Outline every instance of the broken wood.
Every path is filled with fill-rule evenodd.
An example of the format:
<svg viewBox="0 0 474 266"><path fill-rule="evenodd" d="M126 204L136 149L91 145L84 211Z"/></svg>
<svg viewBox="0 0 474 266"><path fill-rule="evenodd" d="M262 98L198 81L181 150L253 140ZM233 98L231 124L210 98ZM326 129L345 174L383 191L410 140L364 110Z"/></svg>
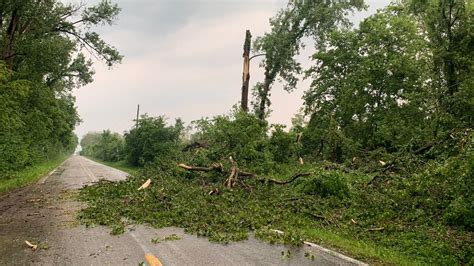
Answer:
<svg viewBox="0 0 474 266"><path fill-rule="evenodd" d="M186 165L187 164L179 163L178 166L189 171L205 171L203 172L215 171L222 172L223 170L223 166L221 163L217 163L213 164L209 167L190 166Z"/></svg>
<svg viewBox="0 0 474 266"><path fill-rule="evenodd" d="M36 251L38 247L38 245L35 245L30 242L26 240L25 239L25 243L34 251Z"/></svg>
<svg viewBox="0 0 474 266"><path fill-rule="evenodd" d="M234 159L230 155L229 159L232 165L229 177L227 179L225 182L225 186L229 188L235 187L234 186L234 185L238 176L238 171L237 164Z"/></svg>
<svg viewBox="0 0 474 266"><path fill-rule="evenodd" d="M145 180L147 181L141 185L138 189L138 190L142 190L148 188L151 183L151 179L147 179L149 180Z"/></svg>

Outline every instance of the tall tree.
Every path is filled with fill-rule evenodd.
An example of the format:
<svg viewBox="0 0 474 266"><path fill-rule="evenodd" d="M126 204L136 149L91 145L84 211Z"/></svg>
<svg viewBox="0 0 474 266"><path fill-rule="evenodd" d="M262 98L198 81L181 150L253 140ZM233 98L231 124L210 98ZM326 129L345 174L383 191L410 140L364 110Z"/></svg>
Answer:
<svg viewBox="0 0 474 266"><path fill-rule="evenodd" d="M307 71L307 75L312 78L311 88L304 95L306 111L312 117L309 125L310 131L304 134L307 138L313 136L311 142L320 144L315 150L327 151L331 155L336 153L335 149L343 147L349 150L355 146L367 150L383 147L388 150L393 150L404 145L412 139L423 142L426 138L426 134L432 130L432 118L429 111L433 101L428 91L431 78L429 66L431 60L427 42L418 32L417 26L412 17L399 6L392 6L364 20L356 31L350 29L335 31L329 35L326 47L314 54L314 66Z"/></svg>
<svg viewBox="0 0 474 266"><path fill-rule="evenodd" d="M433 56L432 64L433 76L433 89L438 97L439 106L446 115L439 119L445 127L462 126L450 123L455 120L462 121L464 125L472 125L473 121L472 113L474 112L474 106L472 101L467 100L474 98L474 93L472 88L474 81L474 67L473 63L474 53L474 6L471 0L406 0L404 2L410 12L416 16L420 31L424 34L429 41L431 52Z"/></svg>
<svg viewBox="0 0 474 266"><path fill-rule="evenodd" d="M340 1L314 0L312 1L301 1L291 0L285 9L281 10L274 18L270 19L271 31L256 40L255 46L258 51L265 54L265 58L263 62L265 70L265 77L263 83L259 83L255 88L256 92L257 100L256 112L259 118L263 120L265 116L266 108L269 104L269 95L271 87L277 77L281 77L285 82L285 90L290 91L294 89L297 83L298 79L296 75L301 73L301 66L294 58L300 51L303 46L302 38L309 37L314 41L315 48L319 48L324 42L328 33L335 28L344 25L350 25L346 17L347 13L355 9L359 10L365 7L363 0Z"/></svg>

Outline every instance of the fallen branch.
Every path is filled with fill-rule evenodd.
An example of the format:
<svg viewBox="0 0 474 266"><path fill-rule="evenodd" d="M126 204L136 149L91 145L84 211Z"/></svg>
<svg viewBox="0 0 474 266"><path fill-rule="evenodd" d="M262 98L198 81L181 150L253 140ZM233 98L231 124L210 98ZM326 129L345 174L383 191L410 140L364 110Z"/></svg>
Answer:
<svg viewBox="0 0 474 266"><path fill-rule="evenodd" d="M216 163L212 165L209 167L190 166L189 166L185 164L181 163L177 165L178 166L189 171L201 171L208 172L213 171L222 172L223 170L223 165L220 163Z"/></svg>
<svg viewBox="0 0 474 266"><path fill-rule="evenodd" d="M282 185L288 184L303 176L309 176L315 173L312 172L298 173L292 176L287 180L280 180L269 178L258 178L256 173L242 171L238 168L237 163L230 155L229 159L232 165L230 171L229 175L225 181L224 184L226 187L231 188L235 186L238 177L256 177L258 181L263 182L270 182L275 184ZM185 170L192 171L197 171L208 172L212 171L223 172L224 170L222 163L216 163L208 167L195 166L191 166L181 163L177 165Z"/></svg>
<svg viewBox="0 0 474 266"><path fill-rule="evenodd" d="M25 241L25 242L28 246L29 247L34 251L36 251L38 247L38 245L33 244L30 242L26 240Z"/></svg>
<svg viewBox="0 0 474 266"><path fill-rule="evenodd" d="M311 172L306 172L304 173L299 173L294 175L287 180L281 181L283 180L278 180L274 179L266 178L259 179L259 181L264 182L273 182L271 183L282 185L290 183L294 181L300 177L305 176L309 176L315 173Z"/></svg>

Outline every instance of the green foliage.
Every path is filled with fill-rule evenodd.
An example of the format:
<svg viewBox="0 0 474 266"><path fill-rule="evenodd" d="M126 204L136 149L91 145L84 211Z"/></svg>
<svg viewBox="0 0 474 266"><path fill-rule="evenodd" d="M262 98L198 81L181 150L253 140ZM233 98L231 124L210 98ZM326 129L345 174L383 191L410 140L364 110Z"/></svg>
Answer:
<svg viewBox="0 0 474 266"><path fill-rule="evenodd" d="M229 116L217 116L212 119L202 119L194 122L197 131L193 138L209 145L209 149L204 152L208 162L227 161L229 156L232 156L238 163L241 167L251 167L258 171L269 168L269 164L271 156L267 148L268 142L267 129L267 125L259 120L256 116L241 111L237 111Z"/></svg>
<svg viewBox="0 0 474 266"><path fill-rule="evenodd" d="M292 161L297 161L297 152L300 146L296 143L297 139L297 135L292 133L284 132L285 125L273 125L273 130L269 139L268 146L269 151L272 155L273 160L278 163L288 163Z"/></svg>
<svg viewBox="0 0 474 266"><path fill-rule="evenodd" d="M104 60L110 65L120 62L121 57L115 49L103 41L98 34L90 31L95 25L111 24L119 12L119 8L107 0L100 1L97 5L88 7L84 4L67 4L57 0L45 1L26 0L22 1L13 1L8 0L0 2L0 177L7 176L21 170L55 158L64 153L72 153L75 149L78 141L72 130L80 121L75 106L71 90L92 81L93 70L91 60L86 58L83 51L89 51L91 55Z"/></svg>
<svg viewBox="0 0 474 266"><path fill-rule="evenodd" d="M101 133L94 133L88 132L81 140L81 155L89 156L105 161L112 162L116 162L125 159L124 151L124 147L125 143L124 138L120 134L116 133L111 133L110 130L105 130Z"/></svg>
<svg viewBox="0 0 474 266"><path fill-rule="evenodd" d="M135 166L142 166L149 162L151 162L156 158L170 158L176 151L176 147L178 146L181 134L184 128L181 120L177 119L174 126L167 126L164 116L156 117L148 117L147 115L143 115L139 120L137 126L125 134L125 151L128 162Z"/></svg>
<svg viewBox="0 0 474 266"><path fill-rule="evenodd" d="M35 164L49 158L54 158L62 152L73 152L77 144L77 139L72 131L79 120L71 98L64 96L58 96L42 84L38 84L25 80L10 80L10 76L3 67L0 74L3 78L0 84L0 172L16 171Z"/></svg>
<svg viewBox="0 0 474 266"><path fill-rule="evenodd" d="M347 175L343 173L336 171L326 172L318 173L317 176L303 180L297 185L297 189L301 191L305 194L312 195L319 195L323 197L336 196L342 198L350 195L350 186L347 179Z"/></svg>
<svg viewBox="0 0 474 266"><path fill-rule="evenodd" d="M265 68L265 78L263 82L257 84L254 89L254 96L256 96L255 109L255 113L262 121L267 114L266 107L270 105L269 99L271 87L278 76L285 82L284 85L285 90L290 91L295 90L298 80L297 74L301 74L302 69L301 64L294 59L304 46L302 39L307 36L312 39L316 48L322 47L327 34L332 30L340 26L347 26L350 24L345 16L349 12L355 10L362 10L365 6L363 0L357 0L353 1L290 1L285 9L280 10L275 17L270 19L271 31L256 39L254 46L258 52L266 55L262 64Z"/></svg>

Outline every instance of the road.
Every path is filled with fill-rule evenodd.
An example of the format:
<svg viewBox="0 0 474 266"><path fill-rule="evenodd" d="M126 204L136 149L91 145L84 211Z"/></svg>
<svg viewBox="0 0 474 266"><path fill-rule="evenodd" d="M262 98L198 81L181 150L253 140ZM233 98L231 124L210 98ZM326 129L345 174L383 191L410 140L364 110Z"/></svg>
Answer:
<svg viewBox="0 0 474 266"><path fill-rule="evenodd" d="M96 182L102 178L114 181L125 179L128 174L100 164L80 156L73 156L49 175L42 178L35 184L12 192L0 197L0 265L138 265L145 260L146 253L155 255L163 265L353 265L357 262L323 250L317 247L306 246L299 248L290 248L283 246L266 244L251 237L250 239L225 245L210 242L205 238L199 238L193 235L185 234L182 229L176 228L155 229L144 225L128 228L127 232L118 236L111 236L109 228L101 227L87 228L77 222L76 216L83 203L76 202L74 195L80 187ZM162 238L176 233L181 239L172 241L163 241L157 244L152 243L150 239L158 237ZM25 240L40 246L35 252L25 244ZM291 257L282 256L282 251L291 250ZM305 257L305 252L314 255L315 259L311 260Z"/></svg>

